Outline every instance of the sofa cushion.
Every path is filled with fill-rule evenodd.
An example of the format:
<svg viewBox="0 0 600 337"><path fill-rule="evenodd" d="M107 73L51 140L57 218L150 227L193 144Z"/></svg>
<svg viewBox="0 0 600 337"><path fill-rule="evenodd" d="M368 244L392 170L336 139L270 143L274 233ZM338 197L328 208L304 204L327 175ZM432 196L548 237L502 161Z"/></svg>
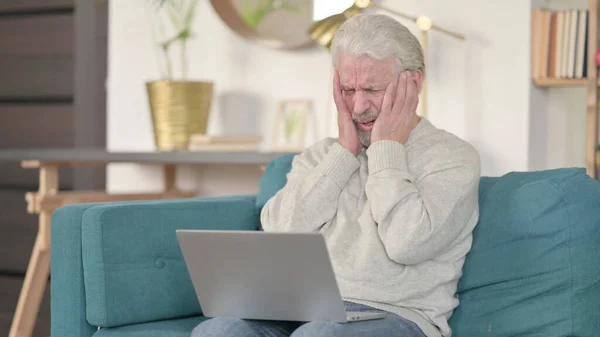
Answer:
<svg viewBox="0 0 600 337"><path fill-rule="evenodd" d="M477 336L544 336L548 337L569 336L591 337L597 336L600 329L600 184L588 176L583 169L558 169L538 172L514 172L498 178L482 178L480 186L480 220L474 231L473 246L466 260L457 293L460 303L450 320L454 336L464 337Z"/></svg>
<svg viewBox="0 0 600 337"><path fill-rule="evenodd" d="M264 173L259 182L259 190L256 199L256 205L258 212L260 212L269 199L273 197L280 189L284 187L287 181L287 175L291 169L292 164L295 154L285 154L270 162L267 166Z"/></svg>
<svg viewBox="0 0 600 337"><path fill-rule="evenodd" d="M92 337L190 337L192 330L203 321L207 319L206 317L198 316L184 319L177 319L147 323L131 325L115 328L105 328L97 331Z"/></svg>
<svg viewBox="0 0 600 337"><path fill-rule="evenodd" d="M142 202L110 203L90 208L83 214L81 238L84 249L82 253L87 319L90 324L102 327L114 327L139 323L200 315L201 311L176 235L176 229L235 230L256 230L258 226L254 196L240 197L204 198Z"/></svg>

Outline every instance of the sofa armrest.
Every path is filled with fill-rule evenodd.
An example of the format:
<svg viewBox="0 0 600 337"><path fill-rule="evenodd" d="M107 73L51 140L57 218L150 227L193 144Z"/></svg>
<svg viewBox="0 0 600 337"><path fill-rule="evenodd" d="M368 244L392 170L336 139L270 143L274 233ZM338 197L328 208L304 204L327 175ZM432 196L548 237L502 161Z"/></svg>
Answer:
<svg viewBox="0 0 600 337"><path fill-rule="evenodd" d="M94 204L83 204L79 205L73 205L56 210L52 216L51 241L51 336L78 337L91 337L97 329L86 321L85 303L85 293L83 281L82 251L81 242L81 220L86 210L96 205Z"/></svg>
<svg viewBox="0 0 600 337"><path fill-rule="evenodd" d="M83 275L67 275L83 279L85 290L85 312L87 322L93 326L112 327L202 314L175 234L177 229L255 230L259 227L259 217L256 209L254 196L235 197L205 198L99 204L86 209L81 216L81 262ZM60 237L52 237L53 247L61 246ZM69 212L69 206L57 211L58 215ZM61 293L53 295L53 300L62 301ZM60 233L61 223L56 223L53 227ZM53 281L62 282L63 278L55 279L53 273ZM61 269L58 263L51 268Z"/></svg>

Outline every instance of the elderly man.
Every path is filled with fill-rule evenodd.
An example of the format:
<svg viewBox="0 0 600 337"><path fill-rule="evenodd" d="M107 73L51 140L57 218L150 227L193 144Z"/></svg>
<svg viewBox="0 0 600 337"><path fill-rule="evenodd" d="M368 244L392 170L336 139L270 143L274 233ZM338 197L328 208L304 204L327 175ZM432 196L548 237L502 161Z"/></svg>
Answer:
<svg viewBox="0 0 600 337"><path fill-rule="evenodd" d="M448 320L458 303L455 293L465 257L471 247L473 230L478 220L478 187L480 171L479 155L472 146L455 136L434 126L416 113L425 68L421 45L405 26L384 15L361 15L347 21L335 36L332 47L333 62L335 67L334 96L338 111L339 139L323 139L294 158L287 183L264 207L260 218L265 231L320 232L325 237L341 292L348 311L384 311L389 314L383 319L344 324L328 322L291 322L261 321L220 318L205 321L194 330L192 336L302 337L363 336L432 337L452 335Z"/></svg>

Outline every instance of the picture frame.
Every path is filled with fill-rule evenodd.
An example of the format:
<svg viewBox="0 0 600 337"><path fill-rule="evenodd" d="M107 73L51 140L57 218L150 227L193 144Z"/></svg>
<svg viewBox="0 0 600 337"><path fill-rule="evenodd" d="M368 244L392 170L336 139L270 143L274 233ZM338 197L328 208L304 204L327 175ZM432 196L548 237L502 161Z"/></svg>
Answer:
<svg viewBox="0 0 600 337"><path fill-rule="evenodd" d="M273 119L272 142L272 148L274 151L297 152L304 150L305 145L308 121L313 109L313 104L311 100L305 99L299 99L295 100L283 100L279 102L279 106Z"/></svg>

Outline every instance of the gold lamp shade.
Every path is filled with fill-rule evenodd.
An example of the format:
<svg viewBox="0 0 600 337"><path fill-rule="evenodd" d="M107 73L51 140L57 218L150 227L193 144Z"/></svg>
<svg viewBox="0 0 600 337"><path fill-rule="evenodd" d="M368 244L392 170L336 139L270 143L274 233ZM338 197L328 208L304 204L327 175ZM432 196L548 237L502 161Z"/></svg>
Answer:
<svg viewBox="0 0 600 337"><path fill-rule="evenodd" d="M419 17L415 17L402 12L385 7L370 0L355 0L354 4L343 12L330 16L315 23L310 27L308 31L310 38L314 41L330 50L332 41L336 33L346 20L358 15L364 10L369 7L373 7L412 21L416 23L423 33L432 30L436 30L455 37L461 40L465 39L464 35L457 33L433 24L429 18L424 16Z"/></svg>
<svg viewBox="0 0 600 337"><path fill-rule="evenodd" d="M325 47L330 50L333 39L336 33L345 21L361 13L361 8L354 4L342 13L332 15L313 24L308 32L312 40Z"/></svg>

